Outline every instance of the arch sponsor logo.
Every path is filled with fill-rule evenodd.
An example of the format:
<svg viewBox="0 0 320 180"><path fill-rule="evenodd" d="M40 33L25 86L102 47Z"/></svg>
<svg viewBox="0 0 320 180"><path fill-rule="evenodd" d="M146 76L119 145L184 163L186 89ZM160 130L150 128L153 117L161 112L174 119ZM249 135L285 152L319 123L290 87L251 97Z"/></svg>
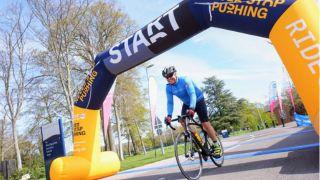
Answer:
<svg viewBox="0 0 320 180"><path fill-rule="evenodd" d="M86 114L84 113L80 113L82 114L73 114L73 118L72 116L73 120L82 120L86 118Z"/></svg>
<svg viewBox="0 0 320 180"><path fill-rule="evenodd" d="M85 84L81 90L79 94L77 99L83 102L85 98L90 90L96 77L98 76L98 72L96 71L92 71L90 75L87 78L85 82Z"/></svg>
<svg viewBox="0 0 320 180"><path fill-rule="evenodd" d="M170 28L174 31L178 30L180 28L176 20L175 16L174 11L179 8L179 3L178 5L174 7L166 13L161 16L154 21L148 24L146 30L147 28L147 36L143 34L142 29L136 32L132 35L114 46L110 48L109 53L111 57L108 61L113 64L117 64L121 62L123 58L124 54L123 55L124 52L127 57L130 57L135 54L139 52L139 48L137 48L141 45L144 45L146 47L150 46L150 45L155 43L160 39L166 37L168 34L163 30L166 28ZM170 26L169 27L165 27L166 24L159 22L165 18L167 18L166 21L169 21ZM123 47L124 46L124 50L123 52L121 48L118 47ZM157 32L154 31L156 28Z"/></svg>
<svg viewBox="0 0 320 180"><path fill-rule="evenodd" d="M80 123L74 123L74 129L73 133L74 131L74 136L85 136L86 134L86 132L83 125L80 125Z"/></svg>
<svg viewBox="0 0 320 180"><path fill-rule="evenodd" d="M312 75L316 75L319 69L318 70L316 69L320 67L320 45L312 31L308 30L307 24L303 18L299 18L287 25L286 25L285 29L288 30L290 36L301 57L305 60L306 60L308 68L310 71Z"/></svg>
<svg viewBox="0 0 320 180"><path fill-rule="evenodd" d="M244 16L261 19L266 19L268 15L270 7L271 8L275 8L281 5L285 4L286 0L221 0L223 1L209 3L197 2L194 3L196 4L208 6L208 10L210 17L210 21L214 20L213 19L213 13L229 14L232 15Z"/></svg>

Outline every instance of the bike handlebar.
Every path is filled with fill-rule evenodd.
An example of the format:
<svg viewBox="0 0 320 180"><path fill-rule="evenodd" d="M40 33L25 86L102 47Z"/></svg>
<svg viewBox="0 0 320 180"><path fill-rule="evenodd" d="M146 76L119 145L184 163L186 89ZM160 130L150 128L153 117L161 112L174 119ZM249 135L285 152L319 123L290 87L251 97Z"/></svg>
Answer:
<svg viewBox="0 0 320 180"><path fill-rule="evenodd" d="M174 128L171 124L172 123L167 124L167 126L169 126L172 130L176 130L176 128Z"/></svg>
<svg viewBox="0 0 320 180"><path fill-rule="evenodd" d="M173 121L177 121L184 118L189 117L190 119L190 116L186 115L181 115L183 116L179 116L176 118L171 120L173 123Z"/></svg>
<svg viewBox="0 0 320 180"><path fill-rule="evenodd" d="M171 122L175 121L179 121L181 119L188 117L190 118L190 116L186 115L181 115L183 116L179 116L176 118L171 120ZM176 130L176 128L175 128L170 124L172 123L168 123L167 126L169 126L172 130Z"/></svg>

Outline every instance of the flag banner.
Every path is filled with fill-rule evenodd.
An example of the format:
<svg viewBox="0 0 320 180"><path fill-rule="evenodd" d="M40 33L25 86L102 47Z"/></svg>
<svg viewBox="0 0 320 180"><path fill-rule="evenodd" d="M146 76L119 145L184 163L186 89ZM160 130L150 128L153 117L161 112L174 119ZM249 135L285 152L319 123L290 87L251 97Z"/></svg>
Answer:
<svg viewBox="0 0 320 180"><path fill-rule="evenodd" d="M114 91L116 82L115 82L109 92L103 103L103 117L104 123L103 121L104 125L104 132L107 132L108 124L109 124L109 120L111 115L111 111L113 102Z"/></svg>
<svg viewBox="0 0 320 180"><path fill-rule="evenodd" d="M270 110L273 114L274 110L275 106L276 108L276 101L278 101L280 110L280 113L284 112L283 111L283 107L281 94L281 90L276 81L272 81L270 87L269 94L270 92L269 102Z"/></svg>
<svg viewBox="0 0 320 180"><path fill-rule="evenodd" d="M292 85L290 79L290 78L287 71L286 71L285 67L282 67L282 73L283 71L282 75L283 73L282 87L284 90L285 88L287 93L288 93L292 107L293 107L295 113L295 107L294 100L292 92Z"/></svg>
<svg viewBox="0 0 320 180"><path fill-rule="evenodd" d="M149 80L149 90L150 106L151 119L152 127L154 128L156 116L156 112L157 96L157 85L156 81L154 77L150 77Z"/></svg>
<svg viewBox="0 0 320 180"><path fill-rule="evenodd" d="M276 107L277 95L277 85L276 81L272 81L270 85L269 94L269 100L270 112L273 113L274 111L275 105Z"/></svg>
<svg viewBox="0 0 320 180"><path fill-rule="evenodd" d="M275 104L276 106L276 101L272 100L270 102L270 106L269 104L270 108L270 112L273 113L274 112Z"/></svg>
<svg viewBox="0 0 320 180"><path fill-rule="evenodd" d="M281 94L277 93L279 94L277 95L280 109L281 114L283 111L283 107Z"/></svg>
<svg viewBox="0 0 320 180"><path fill-rule="evenodd" d="M295 109L295 105L293 96L291 87L289 87L288 89L287 87L287 91L288 93L290 98L291 104L294 110L294 112L296 112Z"/></svg>

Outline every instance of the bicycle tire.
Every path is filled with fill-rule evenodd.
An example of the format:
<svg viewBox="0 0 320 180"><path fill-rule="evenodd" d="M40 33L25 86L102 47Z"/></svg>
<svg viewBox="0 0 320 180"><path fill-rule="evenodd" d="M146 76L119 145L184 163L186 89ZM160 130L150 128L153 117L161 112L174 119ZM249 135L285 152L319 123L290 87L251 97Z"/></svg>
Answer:
<svg viewBox="0 0 320 180"><path fill-rule="evenodd" d="M214 164L218 167L221 167L223 165L224 161L224 151L222 143L219 136L217 134L216 138L217 136L217 143L220 145L221 149L221 154L219 158L216 158L212 155L211 154L210 158ZM209 143L209 147L212 147L209 142L207 143ZM207 138L211 140L211 138L209 137Z"/></svg>
<svg viewBox="0 0 320 180"><path fill-rule="evenodd" d="M201 152L196 144L193 136L186 137L185 133L182 132L176 137L174 145L175 157L179 168L181 172L185 178L195 180L195 179L199 179L202 173L202 171L203 165ZM196 167L196 171L190 170L187 169L191 167ZM183 160L190 160L190 162L182 161ZM192 150L190 150L190 142L192 145L191 144ZM179 146L183 146L181 147L179 149ZM189 150L187 155L187 150ZM192 156L192 152L194 153ZM199 166L196 165L200 164L199 165ZM179 153L182 152L181 154Z"/></svg>

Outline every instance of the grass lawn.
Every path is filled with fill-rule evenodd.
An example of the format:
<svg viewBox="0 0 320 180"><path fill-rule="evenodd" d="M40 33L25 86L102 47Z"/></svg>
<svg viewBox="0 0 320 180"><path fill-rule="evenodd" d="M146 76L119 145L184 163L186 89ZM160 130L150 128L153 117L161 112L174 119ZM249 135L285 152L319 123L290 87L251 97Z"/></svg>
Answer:
<svg viewBox="0 0 320 180"><path fill-rule="evenodd" d="M174 147L173 145L164 148L166 154L162 155L161 150L161 148L157 149L155 158L155 151L153 150L147 151L147 154L144 155L144 154L134 156L130 156L126 157L122 162L121 160L121 170L119 171L122 171L133 168L138 167L155 162L173 157L174 157Z"/></svg>
<svg viewBox="0 0 320 180"><path fill-rule="evenodd" d="M238 136L246 134L251 132L253 131L247 130L241 130L243 131L238 131L232 132L228 135L230 136Z"/></svg>

